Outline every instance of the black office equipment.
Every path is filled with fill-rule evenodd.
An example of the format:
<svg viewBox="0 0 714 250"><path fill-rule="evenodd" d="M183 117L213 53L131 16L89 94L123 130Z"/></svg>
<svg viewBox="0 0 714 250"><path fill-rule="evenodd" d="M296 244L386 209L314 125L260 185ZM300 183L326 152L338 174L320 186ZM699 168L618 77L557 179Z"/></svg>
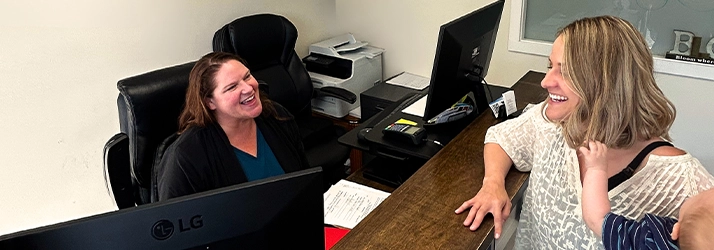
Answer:
<svg viewBox="0 0 714 250"><path fill-rule="evenodd" d="M366 141L366 134L370 132L372 128L363 128L362 130L361 128L357 134L357 138L361 141Z"/></svg>
<svg viewBox="0 0 714 250"><path fill-rule="evenodd" d="M406 95L394 103L389 105L383 109L383 111L379 113L377 117L372 122L368 124L368 127L373 127L376 125L385 121L385 119L392 118L393 115L400 114L402 110L417 101L425 95L418 93L414 93Z"/></svg>
<svg viewBox="0 0 714 250"><path fill-rule="evenodd" d="M422 94L422 97L428 90L417 90L391 84L382 83L374 86L360 94L362 119L365 120L379 113L390 105L401 100L408 95L410 96L416 93Z"/></svg>
<svg viewBox="0 0 714 250"><path fill-rule="evenodd" d="M488 109L488 101L482 86L482 82L486 74L491 57L504 4L504 0L501 0L467 14L441 26L431 79L426 109L423 118L425 122L448 108L469 92L473 92L476 104L472 113L466 117L474 118Z"/></svg>
<svg viewBox="0 0 714 250"><path fill-rule="evenodd" d="M11 234L0 236L0 249L185 249L190 248L213 249L320 249L324 248L324 224L322 174L321 168L313 168L305 170L172 199L148 204Z"/></svg>
<svg viewBox="0 0 714 250"><path fill-rule="evenodd" d="M425 141L423 141L426 135L426 131L422 128L405 124L391 124L382 130L383 135L388 138L392 138L395 140L406 142L415 145L419 145Z"/></svg>

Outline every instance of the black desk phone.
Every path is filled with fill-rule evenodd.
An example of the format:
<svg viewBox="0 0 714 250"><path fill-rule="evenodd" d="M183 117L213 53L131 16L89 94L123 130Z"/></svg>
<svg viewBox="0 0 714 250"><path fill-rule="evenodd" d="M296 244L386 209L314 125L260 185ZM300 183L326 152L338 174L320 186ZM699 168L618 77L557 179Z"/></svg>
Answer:
<svg viewBox="0 0 714 250"><path fill-rule="evenodd" d="M399 124L393 123L386 127L382 131L384 137L388 138L392 138L415 145L419 145L423 142L426 135L425 129L418 127L405 124Z"/></svg>

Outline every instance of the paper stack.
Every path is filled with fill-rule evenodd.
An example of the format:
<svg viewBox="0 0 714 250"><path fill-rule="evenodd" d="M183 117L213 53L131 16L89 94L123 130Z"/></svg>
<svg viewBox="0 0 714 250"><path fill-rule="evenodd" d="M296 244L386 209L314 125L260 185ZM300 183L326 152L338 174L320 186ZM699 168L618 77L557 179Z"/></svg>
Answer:
<svg viewBox="0 0 714 250"><path fill-rule="evenodd" d="M331 187L324 195L324 223L338 227L350 229L354 227L375 208L390 195L389 193L366 186L345 180L341 180Z"/></svg>

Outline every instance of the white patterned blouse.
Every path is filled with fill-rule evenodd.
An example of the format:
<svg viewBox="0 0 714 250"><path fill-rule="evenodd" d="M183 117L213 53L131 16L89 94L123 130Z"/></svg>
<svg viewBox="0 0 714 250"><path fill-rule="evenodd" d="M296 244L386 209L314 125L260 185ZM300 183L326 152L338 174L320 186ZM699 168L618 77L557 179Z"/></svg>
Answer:
<svg viewBox="0 0 714 250"><path fill-rule="evenodd" d="M529 185L525 193L516 239L516 249L603 249L602 243L583 221L581 211L581 190L580 173L576 151L568 146L563 137L559 126L546 120L541 112L544 103L540 103L517 118L492 126L486 134L485 143L498 143L512 159L517 169L521 171L530 171ZM659 216L676 218L679 208L685 199L714 186L714 178L690 153L678 156L666 156L650 155L646 164L630 178L609 192L613 213L619 214L631 219L640 220L647 212Z"/></svg>

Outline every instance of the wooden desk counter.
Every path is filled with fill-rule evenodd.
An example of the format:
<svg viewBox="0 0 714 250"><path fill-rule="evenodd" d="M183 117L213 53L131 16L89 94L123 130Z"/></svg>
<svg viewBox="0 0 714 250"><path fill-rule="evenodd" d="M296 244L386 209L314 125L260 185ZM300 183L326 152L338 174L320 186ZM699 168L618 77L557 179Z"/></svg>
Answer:
<svg viewBox="0 0 714 250"><path fill-rule="evenodd" d="M488 128L498 122L492 114L484 113L478 117L455 138L424 165L344 237L331 249L486 249L493 238L493 219L490 215L486 217L477 231L472 232L462 224L467 214L455 215L454 210L480 190L484 174L483 161L483 147L485 134ZM542 74L529 72L514 86L520 109L528 102L536 102L543 99L542 91L532 91L535 84L525 81L532 78L542 78ZM505 179L507 193L512 200L529 175L511 168ZM520 93L519 89L528 89Z"/></svg>
<svg viewBox="0 0 714 250"><path fill-rule="evenodd" d="M466 215L455 215L454 210L467 200L473 197L481 187L481 181L484 175L483 162L483 138L488 127L498 122L490 114L485 114L480 116L450 143L423 166L416 173L397 189L347 235L335 245L333 249L417 249L473 249L487 246L493 234L493 218L484 220L480 228L474 233L462 225ZM505 178L508 195L512 198L529 175L512 169Z"/></svg>

